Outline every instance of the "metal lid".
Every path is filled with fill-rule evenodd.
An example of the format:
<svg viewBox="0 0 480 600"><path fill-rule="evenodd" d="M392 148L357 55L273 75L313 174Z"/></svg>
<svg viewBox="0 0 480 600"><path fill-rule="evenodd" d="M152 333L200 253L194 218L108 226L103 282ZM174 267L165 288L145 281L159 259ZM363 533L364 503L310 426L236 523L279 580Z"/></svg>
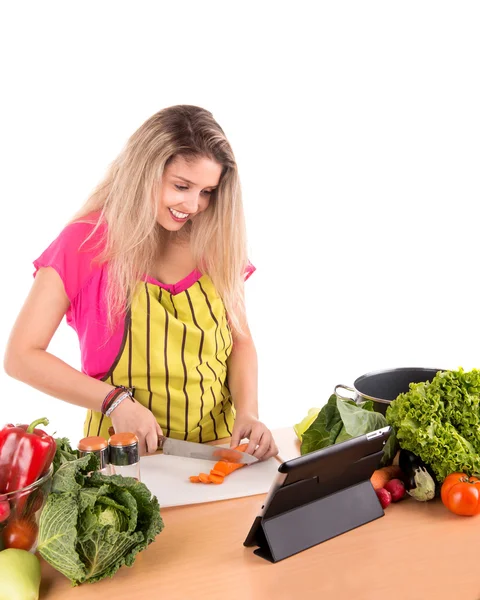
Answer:
<svg viewBox="0 0 480 600"><path fill-rule="evenodd" d="M117 433L111 436L108 441L109 446L113 446L120 447L126 446L134 444L138 444L138 439L136 435L132 433L128 432L124 432L120 433Z"/></svg>
<svg viewBox="0 0 480 600"><path fill-rule="evenodd" d="M78 444L78 450L82 452L88 452L95 451L107 448L108 446L107 440L102 437L98 436L89 436L91 437L86 437L80 440Z"/></svg>

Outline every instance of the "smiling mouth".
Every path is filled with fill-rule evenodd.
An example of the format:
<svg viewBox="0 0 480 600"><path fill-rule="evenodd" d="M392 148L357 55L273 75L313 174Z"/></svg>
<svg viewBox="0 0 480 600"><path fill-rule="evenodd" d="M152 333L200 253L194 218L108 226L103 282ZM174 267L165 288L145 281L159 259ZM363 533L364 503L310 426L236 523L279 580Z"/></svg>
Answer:
<svg viewBox="0 0 480 600"><path fill-rule="evenodd" d="M185 221L190 215L187 213L183 213L179 211L169 208L169 210L174 218L177 220Z"/></svg>

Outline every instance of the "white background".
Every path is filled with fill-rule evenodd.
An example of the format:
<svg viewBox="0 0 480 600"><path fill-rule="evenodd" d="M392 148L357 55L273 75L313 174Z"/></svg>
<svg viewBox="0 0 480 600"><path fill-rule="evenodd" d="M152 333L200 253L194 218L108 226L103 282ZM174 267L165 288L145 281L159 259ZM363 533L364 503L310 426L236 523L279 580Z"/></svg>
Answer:
<svg viewBox="0 0 480 600"><path fill-rule="evenodd" d="M43 251L85 199L132 132L151 114L174 103L196 104L211 110L231 141L242 177L251 258L258 270L248 282L248 309L259 356L260 415L271 428L296 424L311 406L323 406L337 383L352 384L356 377L375 369L406 366L471 369L479 364L479 283L480 35L480 6L478 2L340 2L137 2L16 2L1 10L1 204L2 316L0 322L0 347L3 353L11 326L32 282L32 261ZM51 419L50 431L77 441L81 436L84 411L48 397L1 373L0 421L26 422L45 415ZM49 349L78 368L79 352L76 334L63 323Z"/></svg>

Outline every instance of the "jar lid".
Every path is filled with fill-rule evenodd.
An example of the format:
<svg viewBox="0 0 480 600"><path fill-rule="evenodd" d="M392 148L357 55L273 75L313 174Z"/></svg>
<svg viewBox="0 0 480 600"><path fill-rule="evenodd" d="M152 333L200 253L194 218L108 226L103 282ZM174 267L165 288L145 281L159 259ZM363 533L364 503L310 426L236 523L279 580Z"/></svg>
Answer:
<svg viewBox="0 0 480 600"><path fill-rule="evenodd" d="M107 441L103 437L97 436L92 436L81 439L78 444L78 451L86 452L97 451L108 447Z"/></svg>
<svg viewBox="0 0 480 600"><path fill-rule="evenodd" d="M128 432L118 433L113 435L109 438L108 443L111 446L117 447L128 446L138 444L138 439L136 435L132 433Z"/></svg>

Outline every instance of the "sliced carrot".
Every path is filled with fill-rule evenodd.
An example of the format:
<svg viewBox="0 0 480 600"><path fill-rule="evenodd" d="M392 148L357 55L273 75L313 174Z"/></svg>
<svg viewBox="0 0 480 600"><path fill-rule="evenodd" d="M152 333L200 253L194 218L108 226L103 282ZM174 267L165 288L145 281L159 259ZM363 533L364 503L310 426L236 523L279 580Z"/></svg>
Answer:
<svg viewBox="0 0 480 600"><path fill-rule="evenodd" d="M219 484L223 483L225 477L236 470L245 466L243 463L235 463L224 461L218 461L208 475L205 473L201 473L197 476L191 476L189 480L193 483L212 483ZM245 452L248 446L248 442L235 447L235 449L242 452Z"/></svg>
<svg viewBox="0 0 480 600"><path fill-rule="evenodd" d="M223 476L219 476L214 474L210 474L209 477L210 481L215 484L221 484L224 482L224 478Z"/></svg>
<svg viewBox="0 0 480 600"><path fill-rule="evenodd" d="M245 466L245 464L241 463L235 463L222 461L218 461L220 462L216 463L213 470L220 472L225 476L229 475L236 470Z"/></svg>
<svg viewBox="0 0 480 600"><path fill-rule="evenodd" d="M217 476L224 477L225 475L225 473L216 469L212 469L210 472L211 475L215 475Z"/></svg>

